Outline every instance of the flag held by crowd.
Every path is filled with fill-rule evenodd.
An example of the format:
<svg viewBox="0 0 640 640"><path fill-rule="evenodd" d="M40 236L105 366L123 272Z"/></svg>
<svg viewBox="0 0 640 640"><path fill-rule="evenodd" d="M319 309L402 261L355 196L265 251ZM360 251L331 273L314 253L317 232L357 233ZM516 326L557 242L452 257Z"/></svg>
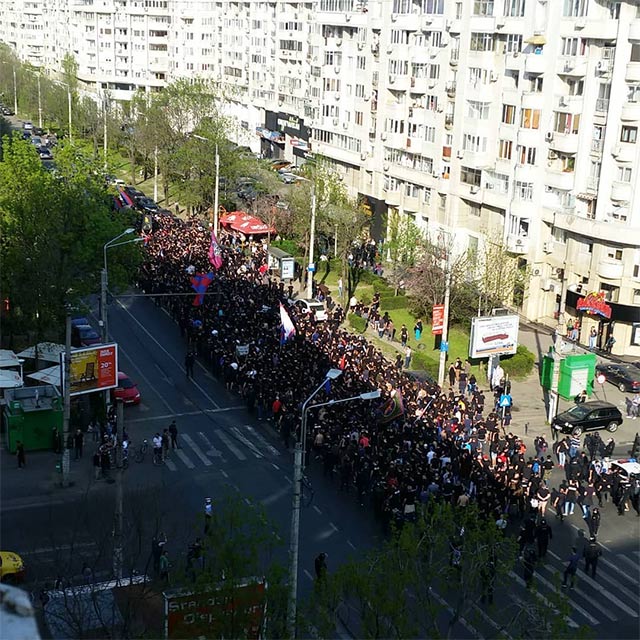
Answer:
<svg viewBox="0 0 640 640"><path fill-rule="evenodd" d="M210 263L214 266L216 270L220 269L222 265L222 251L220 246L218 242L214 230L211 233L211 241L209 250L208 255Z"/></svg>
<svg viewBox="0 0 640 640"><path fill-rule="evenodd" d="M379 421L382 423L388 423L403 415L405 411L402 396L400 390L393 390L390 397L383 405L380 410L381 416Z"/></svg>
<svg viewBox="0 0 640 640"><path fill-rule="evenodd" d="M295 327L289 315L285 309L282 303L280 303L281 332L281 344L283 344L291 337L295 335L296 331Z"/></svg>
<svg viewBox="0 0 640 640"><path fill-rule="evenodd" d="M197 294L192 302L193 306L199 306L203 304L204 300L204 295L214 278L214 274L211 272L206 274L202 273L196 275L191 278L192 287Z"/></svg>

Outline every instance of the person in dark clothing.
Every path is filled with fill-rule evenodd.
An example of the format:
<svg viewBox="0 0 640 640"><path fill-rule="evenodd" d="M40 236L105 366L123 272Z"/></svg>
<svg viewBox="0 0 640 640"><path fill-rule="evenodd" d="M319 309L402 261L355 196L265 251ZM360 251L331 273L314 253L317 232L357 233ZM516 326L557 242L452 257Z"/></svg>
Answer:
<svg viewBox="0 0 640 640"><path fill-rule="evenodd" d="M26 459L24 446L21 441L17 441L16 446L16 453L18 468L22 468L26 467Z"/></svg>
<svg viewBox="0 0 640 640"><path fill-rule="evenodd" d="M536 554L533 548L530 547L525 550L523 558L523 575L527 588L530 588L532 583L535 569L535 564L537 559Z"/></svg>
<svg viewBox="0 0 640 640"><path fill-rule="evenodd" d="M541 558L545 558L547 551L549 542L553 537L553 533L551 528L547 522L543 517L536 529L536 536L538 555Z"/></svg>
<svg viewBox="0 0 640 640"><path fill-rule="evenodd" d="M187 378L194 378L194 373L195 355L193 351L188 351L185 357L185 366L186 374Z"/></svg>
<svg viewBox="0 0 640 640"><path fill-rule="evenodd" d="M169 428L172 449L180 448L177 441L178 431L175 419L173 420Z"/></svg>
<svg viewBox="0 0 640 640"><path fill-rule="evenodd" d="M80 429L77 429L73 439L74 443L75 459L77 460L82 457L84 439L84 435Z"/></svg>
<svg viewBox="0 0 640 640"><path fill-rule="evenodd" d="M325 580L328 569L326 560L327 558L327 554L323 552L316 557L314 562L315 568L316 580L320 581Z"/></svg>
<svg viewBox="0 0 640 640"><path fill-rule="evenodd" d="M573 588L575 583L575 577L577 570L580 557L577 551L576 547L572 547L572 551L567 563L567 565L564 571L563 578L562 587L566 589L569 585L567 584L569 577L571 582L570 587Z"/></svg>
<svg viewBox="0 0 640 640"><path fill-rule="evenodd" d="M593 536L589 539L589 543L585 546L583 553L585 560L585 572L591 575L592 579L595 579L597 567L598 559L602 554L602 550L595 537Z"/></svg>
<svg viewBox="0 0 640 640"><path fill-rule="evenodd" d="M592 537L597 537L600 525L601 516L599 508L595 507L592 511L590 517L588 521L589 532Z"/></svg>

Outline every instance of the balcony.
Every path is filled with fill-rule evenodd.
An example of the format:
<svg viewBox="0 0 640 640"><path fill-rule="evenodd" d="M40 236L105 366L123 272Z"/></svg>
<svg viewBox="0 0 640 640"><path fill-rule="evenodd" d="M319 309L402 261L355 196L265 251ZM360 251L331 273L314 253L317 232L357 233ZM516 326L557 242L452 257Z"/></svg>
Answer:
<svg viewBox="0 0 640 640"><path fill-rule="evenodd" d="M573 189L575 180L575 173L567 171L556 171L551 169L547 169L544 181L548 185L556 189L564 191L570 191Z"/></svg>
<svg viewBox="0 0 640 640"><path fill-rule="evenodd" d="M605 279L620 279L623 275L623 262L609 259L602 259L597 266L597 272L599 276Z"/></svg>
<svg viewBox="0 0 640 640"><path fill-rule="evenodd" d="M528 253L529 249L529 238L514 234L508 234L506 244L506 248L509 253L516 254L524 254Z"/></svg>
<svg viewBox="0 0 640 640"><path fill-rule="evenodd" d="M388 89L392 90L401 91L406 91L410 89L411 84L411 80L410 76L406 75L398 76L400 75L388 75Z"/></svg>
<svg viewBox="0 0 640 640"><path fill-rule="evenodd" d="M597 98L595 105L595 110L596 114L607 114L609 106L609 99L605 98Z"/></svg>
<svg viewBox="0 0 640 640"><path fill-rule="evenodd" d="M400 206L402 200L402 196L400 191L386 191L384 199L386 204L390 206L394 206L396 207Z"/></svg>
<svg viewBox="0 0 640 640"><path fill-rule="evenodd" d="M640 42L640 17L638 17L632 21L629 27L629 31L628 36L629 40L633 42Z"/></svg>
<svg viewBox="0 0 640 640"><path fill-rule="evenodd" d="M557 97L557 104L559 109L563 111L568 112L573 114L582 113L584 106L583 100L582 96L570 96L565 95Z"/></svg>
<svg viewBox="0 0 640 640"><path fill-rule="evenodd" d="M568 154L573 154L577 153L578 147L578 134L565 134L554 132L553 138L548 145L553 149Z"/></svg>
<svg viewBox="0 0 640 640"><path fill-rule="evenodd" d="M617 202L628 202L631 200L632 192L632 187L630 183L624 182L615 181L612 183L611 194L611 200Z"/></svg>
<svg viewBox="0 0 640 640"><path fill-rule="evenodd" d="M544 54L540 53L539 54L531 53L526 55L525 60L525 72L533 74L541 74L545 72L546 66L546 58Z"/></svg>
<svg viewBox="0 0 640 640"><path fill-rule="evenodd" d="M640 62L629 62L626 67L625 81L629 82L640 82Z"/></svg>
<svg viewBox="0 0 640 640"><path fill-rule="evenodd" d="M587 60L580 57L570 57L568 58L561 58L558 73L562 75L581 77L585 76L587 72Z"/></svg>
<svg viewBox="0 0 640 640"><path fill-rule="evenodd" d="M621 115L621 120L627 122L631 122L640 121L640 102L627 102L622 106Z"/></svg>
<svg viewBox="0 0 640 640"><path fill-rule="evenodd" d="M592 139L591 142L591 153L595 153L600 154L602 153L604 144L604 140L600 139Z"/></svg>
<svg viewBox="0 0 640 640"><path fill-rule="evenodd" d="M168 56L157 56L149 59L149 67L150 71L157 72L167 71L169 63Z"/></svg>
<svg viewBox="0 0 640 640"><path fill-rule="evenodd" d="M522 95L522 108L541 109L543 108L545 100L544 94L540 92L523 92Z"/></svg>
<svg viewBox="0 0 640 640"><path fill-rule="evenodd" d="M456 94L456 83L455 81L451 81L446 84L445 89L446 92L448 97L453 98Z"/></svg>
<svg viewBox="0 0 640 640"><path fill-rule="evenodd" d="M612 149L612 154L616 159L619 162L629 163L635 161L635 144L629 143L619 143Z"/></svg>
<svg viewBox="0 0 640 640"><path fill-rule="evenodd" d="M423 46L414 46L410 48L410 59L412 63L421 64L426 64L430 63L431 59L431 52L429 47Z"/></svg>

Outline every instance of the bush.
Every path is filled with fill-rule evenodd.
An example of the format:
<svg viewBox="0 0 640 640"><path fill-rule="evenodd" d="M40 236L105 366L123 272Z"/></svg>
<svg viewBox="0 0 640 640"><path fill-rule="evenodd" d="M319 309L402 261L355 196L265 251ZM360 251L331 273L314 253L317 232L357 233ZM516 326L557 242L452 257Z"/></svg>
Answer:
<svg viewBox="0 0 640 640"><path fill-rule="evenodd" d="M298 247L296 242L292 240L282 240L278 241L272 241L270 245L278 248L292 256L296 256L298 252Z"/></svg>
<svg viewBox="0 0 640 640"><path fill-rule="evenodd" d="M402 309L406 308L407 304L407 300L405 296L392 296L386 295L380 297L380 308L383 312L393 310Z"/></svg>
<svg viewBox="0 0 640 640"><path fill-rule="evenodd" d="M435 360L430 356L428 354L421 351L412 351L412 368L424 370L435 380L437 380L438 374L439 362Z"/></svg>
<svg viewBox="0 0 640 640"><path fill-rule="evenodd" d="M381 296L386 295L393 295L394 291L383 278L376 276L372 276L372 281L373 289L375 293L379 293Z"/></svg>
<svg viewBox="0 0 640 640"><path fill-rule="evenodd" d="M501 358L500 363L503 369L510 377L518 379L527 377L532 371L535 361L535 355L523 345L519 345L516 354Z"/></svg>
<svg viewBox="0 0 640 640"><path fill-rule="evenodd" d="M356 331L360 333L364 333L366 325L366 322L364 318L354 313L350 313L348 316L348 320L351 327Z"/></svg>

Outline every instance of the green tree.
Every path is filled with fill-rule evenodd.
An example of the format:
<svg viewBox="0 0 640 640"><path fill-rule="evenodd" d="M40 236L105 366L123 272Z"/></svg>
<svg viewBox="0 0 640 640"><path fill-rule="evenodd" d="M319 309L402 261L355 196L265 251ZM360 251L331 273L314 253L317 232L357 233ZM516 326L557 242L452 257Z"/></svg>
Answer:
<svg viewBox="0 0 640 640"><path fill-rule="evenodd" d="M1 257L3 268L0 276L3 295L9 299L11 310L5 320L3 335L10 336L16 333L30 334L38 340L44 338L59 339L64 332L62 320L67 302L78 306L86 295L99 289L103 244L123 230L123 223L112 217L108 195L95 162L74 145L66 144L56 151L56 176L44 169L33 146L15 134L13 138L3 138L3 157L0 163L0 228L2 235ZM113 284L136 264L137 252L134 245L121 248L109 257Z"/></svg>

